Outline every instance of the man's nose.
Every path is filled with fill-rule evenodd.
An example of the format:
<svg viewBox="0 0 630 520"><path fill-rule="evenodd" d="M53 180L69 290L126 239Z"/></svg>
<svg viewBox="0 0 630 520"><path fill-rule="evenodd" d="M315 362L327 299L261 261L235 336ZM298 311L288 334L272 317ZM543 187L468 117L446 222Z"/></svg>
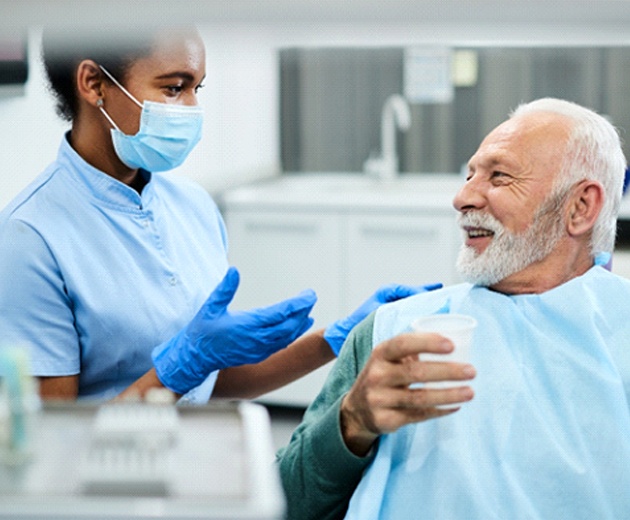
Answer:
<svg viewBox="0 0 630 520"><path fill-rule="evenodd" d="M467 180L455 196L453 200L453 205L456 210L462 213L472 209L481 209L486 203L485 193L479 178L473 175L472 177Z"/></svg>

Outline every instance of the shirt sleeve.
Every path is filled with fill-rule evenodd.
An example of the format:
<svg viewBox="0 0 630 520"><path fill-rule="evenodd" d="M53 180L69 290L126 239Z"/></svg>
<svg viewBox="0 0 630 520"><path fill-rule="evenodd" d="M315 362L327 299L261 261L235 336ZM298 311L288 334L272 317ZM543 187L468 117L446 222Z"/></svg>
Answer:
<svg viewBox="0 0 630 520"><path fill-rule="evenodd" d="M339 416L341 400L353 384L372 351L373 313L351 331L320 393L307 410L301 423L294 433L289 444L278 452L277 459L287 501L287 517L293 520L325 520L343 518L347 509L349 501L365 469L373 457L358 457L348 450L342 437Z"/></svg>
<svg viewBox="0 0 630 520"><path fill-rule="evenodd" d="M80 371L79 343L70 301L66 293L61 273L52 253L43 239L30 225L17 219L11 219L6 222L0 234L0 318L0 344L30 347L31 371L35 376L75 375Z"/></svg>

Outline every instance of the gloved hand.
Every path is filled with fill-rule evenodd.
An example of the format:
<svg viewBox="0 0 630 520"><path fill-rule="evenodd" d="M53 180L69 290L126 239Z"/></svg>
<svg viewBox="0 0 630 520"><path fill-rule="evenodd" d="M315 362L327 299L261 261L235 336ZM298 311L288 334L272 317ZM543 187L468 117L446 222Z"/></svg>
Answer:
<svg viewBox="0 0 630 520"><path fill-rule="evenodd" d="M211 372L228 367L259 362L291 343L311 326L314 320L308 315L316 301L316 294L311 290L307 290L294 297L267 307L237 312L228 312L227 307L232 300L239 283L239 274L235 268L231 268L189 324L170 340L155 348L152 353L152 359L159 379L166 387L177 393L184 394L204 381Z"/></svg>
<svg viewBox="0 0 630 520"><path fill-rule="evenodd" d="M410 286L393 284L381 287L357 309L349 316L333 323L327 327L324 333L324 338L329 344L337 357L347 336L355 325L356 325L382 304L398 300L422 292L431 291L442 287L441 283L422 286Z"/></svg>

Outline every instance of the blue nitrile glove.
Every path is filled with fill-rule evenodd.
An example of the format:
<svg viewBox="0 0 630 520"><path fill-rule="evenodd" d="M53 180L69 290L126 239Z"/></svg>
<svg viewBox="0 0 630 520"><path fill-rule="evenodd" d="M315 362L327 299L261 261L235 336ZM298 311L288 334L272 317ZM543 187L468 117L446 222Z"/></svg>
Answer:
<svg viewBox="0 0 630 520"><path fill-rule="evenodd" d="M351 329L382 304L405 298L421 292L431 291L442 287L442 283L437 283L423 286L410 286L393 284L381 287L357 309L350 315L333 323L327 327L324 333L324 338L329 344L335 355L338 355L345 340Z"/></svg>
<svg viewBox="0 0 630 520"><path fill-rule="evenodd" d="M316 294L311 290L307 290L294 297L267 307L246 311L228 312L227 307L233 298L239 283L239 274L235 268L231 268L189 324L170 340L155 348L151 354L159 380L169 389L180 394L184 394L201 383L214 371L228 367L259 362L291 343L311 326L313 321L309 314L316 301Z"/></svg>

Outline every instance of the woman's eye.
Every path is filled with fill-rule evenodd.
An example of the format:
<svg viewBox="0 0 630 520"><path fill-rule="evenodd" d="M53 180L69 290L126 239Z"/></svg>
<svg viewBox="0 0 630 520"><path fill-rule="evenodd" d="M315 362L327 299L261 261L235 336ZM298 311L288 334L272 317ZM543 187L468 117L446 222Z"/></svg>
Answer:
<svg viewBox="0 0 630 520"><path fill-rule="evenodd" d="M204 84L200 84L195 87L195 93L198 93L200 89L204 88L205 86Z"/></svg>
<svg viewBox="0 0 630 520"><path fill-rule="evenodd" d="M184 88L180 85L173 85L165 87L165 89L169 94L173 95L177 95L181 93L183 89Z"/></svg>

